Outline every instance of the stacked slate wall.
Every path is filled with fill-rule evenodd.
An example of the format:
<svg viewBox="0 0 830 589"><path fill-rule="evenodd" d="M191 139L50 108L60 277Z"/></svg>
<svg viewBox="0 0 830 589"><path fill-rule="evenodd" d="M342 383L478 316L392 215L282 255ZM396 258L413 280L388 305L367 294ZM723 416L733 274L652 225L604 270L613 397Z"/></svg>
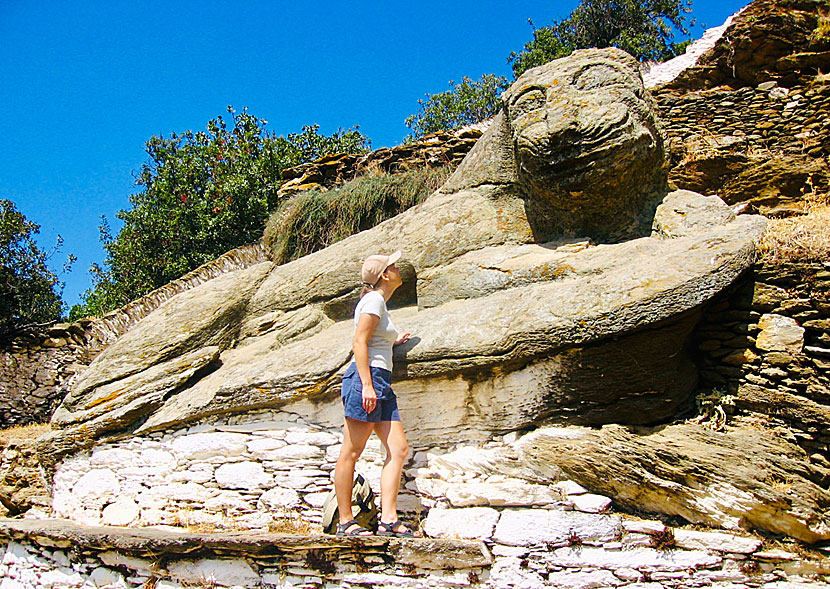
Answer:
<svg viewBox="0 0 830 589"><path fill-rule="evenodd" d="M709 306L695 335L701 364L701 392L713 391L734 396L734 409L761 415L770 420L783 422L794 432L795 440L809 455L811 461L825 468L830 468L830 262L810 264L757 264L748 275Z"/></svg>
<svg viewBox="0 0 830 589"><path fill-rule="evenodd" d="M830 148L830 84L809 82L784 89L771 80L754 87L720 87L716 89L682 93L666 90L653 91L667 133L671 156L670 181L677 187L707 194L717 194L729 204L747 203L749 211L771 216L785 216L804 212L812 199L826 195L830 187L830 166L827 161Z"/></svg>
<svg viewBox="0 0 830 589"><path fill-rule="evenodd" d="M679 94L675 91L653 90L660 114L670 138L682 139L699 134L744 137L748 147L759 150L772 149L806 154L812 157L820 157L830 153L830 121L826 115L830 110L830 84L812 83L785 88L780 87L773 81L753 87L732 88L728 87Z"/></svg>

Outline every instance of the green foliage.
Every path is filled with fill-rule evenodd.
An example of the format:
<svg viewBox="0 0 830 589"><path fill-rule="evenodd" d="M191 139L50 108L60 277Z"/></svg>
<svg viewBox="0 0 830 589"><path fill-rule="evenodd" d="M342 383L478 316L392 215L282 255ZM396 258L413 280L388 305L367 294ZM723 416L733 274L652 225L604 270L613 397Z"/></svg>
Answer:
<svg viewBox="0 0 830 589"><path fill-rule="evenodd" d="M277 207L281 170L336 152L361 153L367 151L369 140L354 128L327 136L320 135L318 125L304 126L301 132L282 137L265 130L266 121L228 107L229 121L220 116L210 121L205 131L151 137L145 146L149 159L142 167L135 182L143 189L130 197L132 207L116 214L125 224L114 239L105 218L99 228L107 256L105 269L95 264L91 269L93 288L84 294L84 305L73 308L70 318L105 313L173 280L232 249L259 240L269 212Z"/></svg>
<svg viewBox="0 0 830 589"><path fill-rule="evenodd" d="M40 227L26 218L11 201L0 199L0 343L6 343L17 334L29 328L50 323L60 319L64 307L61 297L63 285L56 274L48 269L47 262L63 243L61 237L51 252L42 252L32 238L39 232ZM75 258L70 254L63 270L68 271Z"/></svg>
<svg viewBox="0 0 830 589"><path fill-rule="evenodd" d="M569 54L576 49L596 47L601 48L614 46L626 51L639 60L666 60L676 55L685 48L684 44L672 44L675 28L684 34L689 34L685 24L685 14L691 12L691 0L582 0L576 9L566 18L539 29L534 28L532 41L526 43L522 51L511 53L507 61L512 64L514 74L516 78L528 69Z"/></svg>
<svg viewBox="0 0 830 589"><path fill-rule="evenodd" d="M487 119L496 114L500 107L499 96L508 86L506 78L492 74L485 74L476 82L467 77L463 77L460 83L449 82L451 89L441 93L429 95L427 100L418 100L419 112L406 118L405 123L413 132L415 138L419 138L432 132L450 130Z"/></svg>
<svg viewBox="0 0 830 589"><path fill-rule="evenodd" d="M348 236L370 228L385 220L398 214L420 202L444 183L450 173L446 168L416 170L395 174L372 174L356 178L335 189L327 191L309 190L293 196L283 203L271 216L267 223L263 239L272 252L272 259L278 263L284 263L324 248Z"/></svg>
<svg viewBox="0 0 830 589"><path fill-rule="evenodd" d="M721 431L725 427L727 420L727 415L732 412L735 406L736 396L729 394L725 389L715 388L711 391L704 391L699 393L696 397L696 402L699 415L690 421L693 423L697 423L716 431Z"/></svg>

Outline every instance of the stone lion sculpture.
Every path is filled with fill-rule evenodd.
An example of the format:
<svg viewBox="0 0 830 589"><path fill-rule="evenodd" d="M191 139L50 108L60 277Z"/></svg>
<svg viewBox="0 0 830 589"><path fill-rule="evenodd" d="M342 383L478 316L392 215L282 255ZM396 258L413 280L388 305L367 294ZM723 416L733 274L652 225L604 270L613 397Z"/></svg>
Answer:
<svg viewBox="0 0 830 589"><path fill-rule="evenodd" d="M351 311L358 294L360 261L370 252L404 250L404 283L393 317L416 337L396 350L396 387L416 444L440 443L461 435L469 441L547 421L584 424L660 422L690 404L696 373L685 346L701 304L730 283L749 264L764 221L754 216L735 217L719 199L687 193L667 193L663 136L634 59L617 49L587 50L526 72L502 95L503 110L445 185L425 202L377 226L281 267L267 262L221 276L170 299L102 352L78 379L53 417L53 431L41 441L42 460L48 465L99 440L172 428L221 413L240 413L259 408L282 408L326 425L338 421L338 377L350 359Z"/></svg>

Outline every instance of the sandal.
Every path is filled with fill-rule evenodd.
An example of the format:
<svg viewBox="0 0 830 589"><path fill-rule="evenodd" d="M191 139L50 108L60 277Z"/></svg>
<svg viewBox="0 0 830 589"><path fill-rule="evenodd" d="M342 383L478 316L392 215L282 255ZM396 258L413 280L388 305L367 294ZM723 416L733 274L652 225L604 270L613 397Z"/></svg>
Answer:
<svg viewBox="0 0 830 589"><path fill-rule="evenodd" d="M336 536L370 536L372 535L371 531L363 527L354 519L353 519L345 523L338 523L337 525ZM346 531L353 526L357 526L350 531Z"/></svg>
<svg viewBox="0 0 830 589"><path fill-rule="evenodd" d="M399 537L418 538L422 537L420 533L411 529L400 520L398 520L392 523L379 522L377 534L379 536L390 536ZM403 527L403 531L398 531L399 527Z"/></svg>

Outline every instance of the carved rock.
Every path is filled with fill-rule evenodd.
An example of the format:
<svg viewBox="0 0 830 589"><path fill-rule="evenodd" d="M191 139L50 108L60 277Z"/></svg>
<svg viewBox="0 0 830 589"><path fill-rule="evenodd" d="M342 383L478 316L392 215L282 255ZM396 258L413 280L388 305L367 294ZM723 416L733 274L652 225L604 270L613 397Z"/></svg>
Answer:
<svg viewBox="0 0 830 589"><path fill-rule="evenodd" d="M194 423L218 414L241 414L262 408L278 408L325 427L342 424L338 377L351 360L351 308L357 298L360 262L368 253L403 249L405 285L390 302L395 324L415 334L411 341L395 350L395 385L409 440L424 448L454 440L483 441L497 434L547 423L597 425L609 423L652 424L667 422L692 405L697 374L687 346L702 305L734 281L753 262L755 242L766 224L760 216L734 216L721 201L682 191L665 194L665 145L634 60L616 49L583 51L525 73L504 96L504 109L447 183L423 203L390 220L308 256L278 267L266 262L221 276L168 300L97 357L78 380L39 447L45 465L54 465L65 455L105 439L148 433ZM261 451L266 452L306 452L301 443ZM505 467L505 475L527 470L524 464Z"/></svg>

